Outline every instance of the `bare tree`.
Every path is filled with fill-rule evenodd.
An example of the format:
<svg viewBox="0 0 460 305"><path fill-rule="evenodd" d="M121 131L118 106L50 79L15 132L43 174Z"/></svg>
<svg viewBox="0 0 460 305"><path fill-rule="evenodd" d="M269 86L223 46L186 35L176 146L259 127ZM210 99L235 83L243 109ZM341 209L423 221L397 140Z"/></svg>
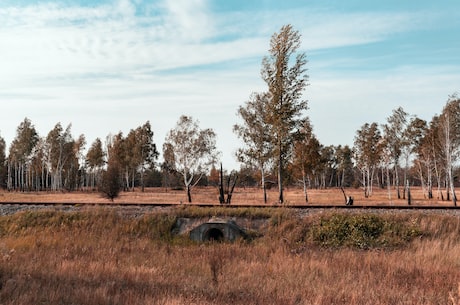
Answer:
<svg viewBox="0 0 460 305"><path fill-rule="evenodd" d="M217 155L216 148L216 135L212 129L200 129L198 121L194 121L191 117L182 115L174 128L169 131L166 137L163 147L163 153L165 160L169 167L181 174L186 191L188 202L192 203L191 190L210 169L211 165L216 162Z"/></svg>
<svg viewBox="0 0 460 305"><path fill-rule="evenodd" d="M278 176L279 198L280 203L284 203L283 186L283 180L286 164L292 151L294 136L299 129L303 126L306 119L304 112L307 110L307 101L303 99L304 90L308 84L305 66L307 62L305 53L301 52L297 54L301 41L299 32L293 29L292 25L286 25L281 28L279 32L273 34L270 43L269 55L263 58L261 71L262 79L266 82L270 96L268 122L272 127L272 142L274 146L274 154L276 158ZM295 59L290 58L295 55Z"/></svg>

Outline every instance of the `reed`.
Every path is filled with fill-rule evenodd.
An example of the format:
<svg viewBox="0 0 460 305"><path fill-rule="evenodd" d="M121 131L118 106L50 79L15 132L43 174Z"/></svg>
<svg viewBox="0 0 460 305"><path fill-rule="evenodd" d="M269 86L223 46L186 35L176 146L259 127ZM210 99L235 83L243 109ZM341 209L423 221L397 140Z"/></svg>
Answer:
<svg viewBox="0 0 460 305"><path fill-rule="evenodd" d="M29 212L0 217L0 304L9 304L246 304L459 304L460 265L459 220L456 216L415 213L378 215L333 213L307 216L303 219L285 216L273 221L269 218L262 235L250 242L195 244L184 237L173 235L171 231L176 215L172 213L154 213L136 218L123 216L118 212L95 209L77 213L49 212ZM347 242L330 246L315 240L314 233L321 224L325 227L346 221L365 229L380 233L379 238L394 228L387 223L397 224L402 232L417 230L417 235L401 235L399 242L394 244L371 244L363 248ZM384 224L376 230L371 223Z"/></svg>

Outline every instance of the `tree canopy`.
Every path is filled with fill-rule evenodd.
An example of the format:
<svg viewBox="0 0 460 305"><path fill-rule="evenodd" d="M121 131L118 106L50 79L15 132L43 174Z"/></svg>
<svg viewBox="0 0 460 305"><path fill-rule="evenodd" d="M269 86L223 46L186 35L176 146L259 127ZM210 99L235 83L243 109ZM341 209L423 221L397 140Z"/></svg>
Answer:
<svg viewBox="0 0 460 305"><path fill-rule="evenodd" d="M199 122L188 116L182 115L174 128L169 131L166 137L163 147L163 152L165 160L169 168L174 170L182 176L187 195L188 202L192 202L191 190L200 180L200 179L210 171L211 165L217 161L216 138L215 132L211 129L200 129Z"/></svg>

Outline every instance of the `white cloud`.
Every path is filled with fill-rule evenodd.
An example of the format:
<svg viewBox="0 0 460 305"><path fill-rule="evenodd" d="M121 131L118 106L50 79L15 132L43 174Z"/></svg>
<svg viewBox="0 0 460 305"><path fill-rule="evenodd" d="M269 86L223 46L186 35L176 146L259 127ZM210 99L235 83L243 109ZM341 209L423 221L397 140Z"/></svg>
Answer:
<svg viewBox="0 0 460 305"><path fill-rule="evenodd" d="M168 129L172 128L181 114L189 114L200 120L203 127L212 127L218 132L220 149L224 151L225 163L234 163L232 152L239 145L230 129L236 120L236 108L246 100L252 91L264 90L259 75L261 57L266 55L270 37L282 24L290 23L303 34L303 46L308 53L331 48L370 43L383 40L390 35L420 27L420 16L415 13L383 14L369 13L351 14L323 11L278 11L219 13L212 13L206 0L165 0L159 4L142 4L128 0L120 0L114 3L91 7L67 6L59 4L40 4L21 7L0 7L0 100L10 103L3 103L0 130L8 143L13 139L15 128L25 116L30 117L44 136L59 120L64 125L72 122L75 136L83 132L91 142L95 137L104 138L109 132L128 131L150 119L160 146ZM401 99L419 100L424 106L440 94L447 95L446 84L459 81L450 73L439 72L429 79L413 75L429 75L434 71L391 71L400 79L374 74L370 78L335 74L317 73L315 69L307 95L310 102L312 119L320 139L327 143L343 131L351 130L346 141L354 136L355 125L362 126L363 117L378 118L376 112L390 114L384 103L402 103ZM195 70L195 66L230 63L223 69ZM337 125L332 130L326 121L331 117L336 125L341 120L351 120L346 129ZM332 62L315 63L316 67L332 67ZM339 110L331 115L330 108ZM339 137L335 144L342 143Z"/></svg>
<svg viewBox="0 0 460 305"><path fill-rule="evenodd" d="M210 36L214 27L212 18L208 9L207 0L165 0L165 6L168 12L166 20L175 29L171 34L171 38L175 40L186 41L200 41L205 38Z"/></svg>
<svg viewBox="0 0 460 305"><path fill-rule="evenodd" d="M261 20L291 20L298 24L304 37L304 46L310 52L317 49L366 43L378 40L388 33L405 27L410 17L404 15L392 17L366 14L350 16L337 14L314 14L310 19L297 12L270 12L256 16L249 16L245 14L227 16L215 16L208 10L205 0L166 0L163 4L151 8L155 12L148 15L136 15L136 5L128 0L120 0L111 6L105 5L90 8L61 6L57 4L46 4L17 8L0 8L0 15L5 24L0 30L0 62L3 71L0 80L18 80L57 77L80 74L84 77L88 74L129 74L146 68L152 71L194 66L263 55L268 46L269 34L278 29L271 25L268 30L265 22L257 23ZM233 33L249 32L251 35L221 41L221 37ZM227 24L216 23L215 19L221 19ZM241 22L244 29L237 25Z"/></svg>

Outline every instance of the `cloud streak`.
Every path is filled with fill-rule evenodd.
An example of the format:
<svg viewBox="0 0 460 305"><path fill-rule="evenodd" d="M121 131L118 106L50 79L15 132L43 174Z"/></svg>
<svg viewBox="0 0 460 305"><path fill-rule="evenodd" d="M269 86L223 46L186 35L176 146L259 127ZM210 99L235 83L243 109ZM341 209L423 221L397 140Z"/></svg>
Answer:
<svg viewBox="0 0 460 305"><path fill-rule="evenodd" d="M27 115L41 127L41 133L47 133L57 121L72 122L76 133L85 133L89 138L104 137L110 132L127 131L151 119L159 144L181 114L188 114L200 119L204 127L215 128L219 136L219 146L228 160L238 144L230 129L236 120L235 111L249 96L252 91L265 90L259 75L261 58L267 54L270 36L285 23L292 23L302 34L303 47L309 58L336 49L382 42L390 37L423 28L428 16L423 12L362 12L346 13L325 9L310 8L291 10L229 11L214 11L207 0L166 0L153 3L125 0L90 6L68 6L59 2L14 6L0 6L0 100L9 102L4 108L0 129L7 142L12 141L15 126ZM312 85L307 90L314 124L318 117L323 123L328 110L337 106L337 101L344 100L362 116L359 103L366 103L375 95L383 95L391 89L395 100L400 96L414 99L416 87L427 82L427 78L414 78L414 75L428 75L434 71L415 68L410 71L390 70L393 75L402 75L401 87L392 87L389 77L376 73L370 77L354 72L345 75L333 71L336 64L356 66L367 64L365 58L319 57L319 61L309 64ZM434 83L440 86L436 93L446 89L446 80L440 71ZM446 73L454 82L459 80L450 73ZM334 139L323 132L326 142ZM327 126L318 125L318 129L327 130ZM378 98L379 103L385 103L383 98Z"/></svg>
<svg viewBox="0 0 460 305"><path fill-rule="evenodd" d="M128 0L121 0L113 4L94 7L68 7L57 4L41 4L34 6L0 8L0 17L4 24L0 31L2 46L0 52L1 64L9 79L14 78L22 80L29 77L36 78L74 74L110 74L139 72L145 69L155 71L203 65L263 55L268 45L268 37L280 27L268 26L260 20L293 20L299 23L299 27L305 38L305 47L309 52L320 49L368 43L379 40L386 34L406 28L412 16L392 16L391 21L385 16L368 15L344 16L336 14L315 14L313 18L303 18L299 13L289 12L269 12L253 16L246 14L214 15L203 0L164 1L159 5L144 9L144 14L137 14L141 9ZM231 39L224 39L233 33L243 33L247 31L233 24L240 24L249 29L250 35ZM224 20L224 24L215 22L215 18Z"/></svg>

